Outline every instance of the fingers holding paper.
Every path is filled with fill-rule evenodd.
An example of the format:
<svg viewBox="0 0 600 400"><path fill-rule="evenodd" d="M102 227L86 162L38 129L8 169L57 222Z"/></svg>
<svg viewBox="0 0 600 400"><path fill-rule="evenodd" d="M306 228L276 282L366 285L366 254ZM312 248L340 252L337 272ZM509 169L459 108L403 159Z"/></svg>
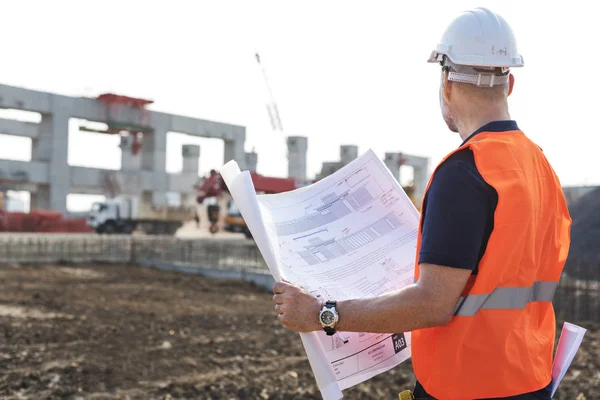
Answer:
<svg viewBox="0 0 600 400"><path fill-rule="evenodd" d="M321 329L318 319L320 309L322 305L320 300L300 287L286 281L275 283L273 290L274 294L273 299L274 307L278 320L287 328L299 332L309 332Z"/></svg>

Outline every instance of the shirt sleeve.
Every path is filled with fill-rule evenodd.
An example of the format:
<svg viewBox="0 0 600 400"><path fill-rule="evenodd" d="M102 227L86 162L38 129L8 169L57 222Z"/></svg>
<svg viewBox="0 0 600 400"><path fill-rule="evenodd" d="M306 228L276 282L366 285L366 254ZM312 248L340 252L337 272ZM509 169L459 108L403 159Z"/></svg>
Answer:
<svg viewBox="0 0 600 400"><path fill-rule="evenodd" d="M424 209L421 246L419 256L419 263L428 263L464 269L475 270L484 251L493 226L493 215L497 200L497 193L481 176L477 170L471 149L464 149L452 156L440 166L434 176L428 191Z"/></svg>

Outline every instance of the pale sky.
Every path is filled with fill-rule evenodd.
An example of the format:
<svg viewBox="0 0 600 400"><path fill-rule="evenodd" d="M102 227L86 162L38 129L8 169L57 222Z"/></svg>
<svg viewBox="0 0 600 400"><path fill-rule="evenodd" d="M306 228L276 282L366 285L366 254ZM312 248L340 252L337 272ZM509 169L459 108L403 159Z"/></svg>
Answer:
<svg viewBox="0 0 600 400"><path fill-rule="evenodd" d="M284 177L287 172L285 140L281 133L272 132L266 110L265 86L253 54L258 51L266 68L287 135L303 135L309 137L308 176L318 173L322 162L338 160L340 144L357 144L361 153L371 148L382 157L386 150L431 157L431 170L443 156L461 143L457 134L450 133L441 118L438 101L439 67L425 62L450 20L464 10L482 5L502 14L513 27L526 67L513 70L517 82L510 100L511 114L528 136L543 148L564 185L600 184L600 139L597 132L598 98L600 83L595 71L600 62L597 46L600 29L587 1L554 2L494 1L301 1L168 1L112 1L31 1L22 0L2 2L3 37L0 67L0 83L75 96L95 96L107 91L155 100L151 109L247 126L246 152L254 148L259 154L258 173ZM120 168L120 156L116 138L94 137L72 130L69 163L107 168ZM171 134L168 145L168 172L181 169L180 146L184 143L201 143L201 172L223 165L222 142ZM0 157L25 158L28 143L0 137Z"/></svg>

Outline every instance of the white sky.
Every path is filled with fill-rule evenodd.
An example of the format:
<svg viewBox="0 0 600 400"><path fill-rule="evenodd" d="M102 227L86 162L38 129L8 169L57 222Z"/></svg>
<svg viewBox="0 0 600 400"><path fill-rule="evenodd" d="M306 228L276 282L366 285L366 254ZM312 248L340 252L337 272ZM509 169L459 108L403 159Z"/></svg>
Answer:
<svg viewBox="0 0 600 400"><path fill-rule="evenodd" d="M272 132L266 110L265 87L253 53L259 52L275 93L286 134L309 136L308 175L312 176L320 170L321 162L339 159L339 144L357 144L361 153L371 148L382 156L388 150L431 157L431 168L460 142L459 136L448 131L440 116L438 101L439 68L425 62L449 21L463 10L483 5L503 15L514 28L526 68L515 70L516 84L510 103L512 115L523 130L544 149L564 185L600 184L600 167L597 155L600 145L597 127L599 81L595 71L600 62L597 46L600 29L589 2L548 2L500 1L431 1L415 2L385 1L269 1L163 1L161 7L150 1L20 1L2 2L3 37L0 58L0 83L76 96L94 96L107 91L155 100L151 109L247 126L246 152L254 148L259 154L259 173L284 177L287 172L285 141L281 134ZM71 132L70 164L110 168L121 166L117 138L96 138L76 131ZM173 172L181 168L181 143L201 143L201 172L223 164L223 142L172 134L168 142L167 170ZM0 157L26 159L27 144L0 136Z"/></svg>

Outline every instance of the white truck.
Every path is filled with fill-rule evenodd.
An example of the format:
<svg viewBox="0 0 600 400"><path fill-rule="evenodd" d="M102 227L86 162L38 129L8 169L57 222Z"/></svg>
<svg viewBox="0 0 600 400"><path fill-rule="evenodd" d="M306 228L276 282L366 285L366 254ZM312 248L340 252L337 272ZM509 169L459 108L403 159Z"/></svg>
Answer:
<svg viewBox="0 0 600 400"><path fill-rule="evenodd" d="M94 203L87 219L88 225L98 233L111 234L130 234L137 229L141 229L147 234L161 234L174 235L184 222L194 219L195 207L155 206L141 201L135 196L119 196L102 202Z"/></svg>

